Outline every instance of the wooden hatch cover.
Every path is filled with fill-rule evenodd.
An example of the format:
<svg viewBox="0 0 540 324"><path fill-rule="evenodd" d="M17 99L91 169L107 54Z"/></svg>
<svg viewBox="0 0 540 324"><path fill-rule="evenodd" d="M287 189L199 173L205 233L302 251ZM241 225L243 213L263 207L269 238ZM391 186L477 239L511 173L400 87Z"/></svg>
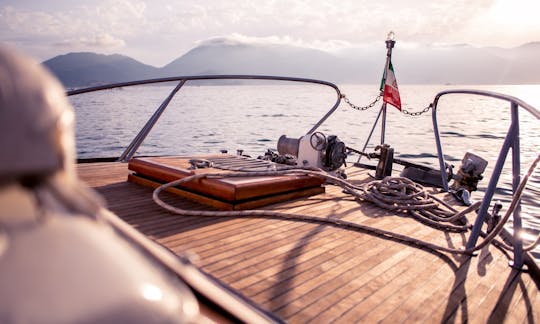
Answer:
<svg viewBox="0 0 540 324"><path fill-rule="evenodd" d="M270 204L321 193L325 191L323 184L324 178L315 176L301 175L288 175L286 176L262 176L212 179L204 179L188 182L176 187L167 189L168 191L192 200L223 210L242 210L255 208ZM129 161L128 168L131 172L128 176L128 181L155 188L163 184L195 174L208 173L225 173L234 172L226 169L239 169L253 171L279 170L281 166L272 162L240 156L224 154L220 155L189 157L154 157L134 158ZM190 162L194 159L204 159L212 162L212 167L196 169L192 168Z"/></svg>

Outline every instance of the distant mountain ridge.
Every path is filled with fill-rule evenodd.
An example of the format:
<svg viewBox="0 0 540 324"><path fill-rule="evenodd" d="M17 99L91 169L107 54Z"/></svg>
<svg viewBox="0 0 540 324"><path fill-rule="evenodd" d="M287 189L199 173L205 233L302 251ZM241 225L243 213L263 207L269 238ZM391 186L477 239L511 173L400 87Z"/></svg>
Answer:
<svg viewBox="0 0 540 324"><path fill-rule="evenodd" d="M161 68L150 66L126 56L117 54L107 55L86 52L61 55L43 62L62 82L67 87L78 87L151 78L185 75L218 74L255 74L289 76L321 79L339 83L376 83L380 80L386 56L386 50L382 45L380 49L350 49L335 53L314 49L288 45L215 42L201 44L175 60ZM414 83L418 84L431 83L474 84L509 84L540 83L540 65L535 63L540 55L540 42L532 42L510 49L492 47L476 48L463 44L455 46L416 48L395 48L393 54L393 63L399 84Z"/></svg>
<svg viewBox="0 0 540 324"><path fill-rule="evenodd" d="M57 56L42 63L55 74L66 87L77 87L98 84L121 82L131 80L148 78L156 76L159 69L142 63L129 57L117 54L107 55L85 52L73 53Z"/></svg>

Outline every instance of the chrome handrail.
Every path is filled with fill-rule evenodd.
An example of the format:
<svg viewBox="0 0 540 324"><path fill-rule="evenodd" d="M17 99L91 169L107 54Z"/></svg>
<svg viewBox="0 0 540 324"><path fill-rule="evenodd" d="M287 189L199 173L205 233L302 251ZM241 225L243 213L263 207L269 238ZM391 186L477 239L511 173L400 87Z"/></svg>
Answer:
<svg viewBox="0 0 540 324"><path fill-rule="evenodd" d="M141 85L159 83L173 82L178 81L178 85L173 89L169 95L160 105L144 126L120 156L118 160L122 162L128 162L137 151L174 96L187 81L200 80L262 80L285 81L309 83L324 85L333 88L336 92L337 97L336 101L332 107L306 134L313 133L329 116L333 114L340 104L342 96L338 86L330 82L315 79L291 77L260 75L198 75L196 76L182 76L142 80L110 84L72 90L67 92L67 96L117 88Z"/></svg>
<svg viewBox="0 0 540 324"><path fill-rule="evenodd" d="M481 232L481 228L487 216L488 210L497 186L505 161L511 147L512 150L512 171L513 175L512 186L513 193L515 193L520 182L520 154L519 131L519 107L521 107L540 120L540 111L521 100L515 97L494 92L478 90L459 89L439 92L435 97L433 104L432 117L442 182L444 191L448 191L447 175L442 148L437 120L437 106L439 101L442 96L452 94L467 94L483 96L502 100L510 102L511 124L505 138L490 179L470 236L467 243L466 248L474 248ZM513 266L517 268L521 268L523 264L523 251L522 242L518 235L522 228L521 221L521 203L520 200L513 214L514 240L514 257Z"/></svg>
<svg viewBox="0 0 540 324"><path fill-rule="evenodd" d="M183 78L178 84L171 92L168 97L164 100L137 135L132 141L119 158L119 160L124 162L130 160L136 152L151 130L160 117L167 107L170 102L185 83L187 81Z"/></svg>

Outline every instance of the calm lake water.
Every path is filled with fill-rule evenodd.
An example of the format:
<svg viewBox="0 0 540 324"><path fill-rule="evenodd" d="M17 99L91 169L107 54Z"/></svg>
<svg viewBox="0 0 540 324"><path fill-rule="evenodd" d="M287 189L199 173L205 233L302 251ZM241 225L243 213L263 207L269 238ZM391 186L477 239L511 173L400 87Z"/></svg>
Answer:
<svg viewBox="0 0 540 324"><path fill-rule="evenodd" d="M263 154L269 148L275 149L278 138L283 134L297 138L305 134L333 105L337 97L334 89L318 85L259 83L253 85L185 86L176 96L139 150L140 155L217 153L223 148L232 153L241 148L246 154L256 157ZM79 158L119 156L175 85L165 86L144 86L105 91L70 97L76 112L77 149ZM443 147L447 161L458 167L465 152L471 151L490 161L484 179L479 186L480 191L484 191L510 123L510 103L477 96L451 95L439 101L438 116ZM431 112L418 117L409 117L389 105L388 110L385 142L393 146L397 157L438 167ZM467 86L419 85L400 85L403 108L412 112L424 110L439 91L459 88L488 90L516 96L540 110L540 85ZM336 135L350 147L361 150L371 129L380 108L380 103L365 111L356 111L343 102L339 108L318 130L328 135ZM540 122L524 110L520 110L521 169L524 173L538 154L540 145ZM540 171L536 171L523 198L522 212L526 231L523 236L530 239L540 232ZM378 87L373 85L341 85L340 89L356 105L365 106L378 95ZM495 198L508 203L511 190L511 158L509 156ZM377 127L367 151L371 151L380 141L380 128ZM347 159L353 163L359 158L356 154ZM540 248L536 248L535 255L540 257ZM473 198L482 196L477 192Z"/></svg>

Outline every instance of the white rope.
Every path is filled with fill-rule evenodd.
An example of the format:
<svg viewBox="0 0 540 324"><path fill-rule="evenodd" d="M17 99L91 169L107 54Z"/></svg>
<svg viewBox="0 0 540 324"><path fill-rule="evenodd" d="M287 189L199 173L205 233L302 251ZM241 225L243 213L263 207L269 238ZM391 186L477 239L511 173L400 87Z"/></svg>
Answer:
<svg viewBox="0 0 540 324"><path fill-rule="evenodd" d="M426 193L423 187L405 178L386 178L382 181L368 183L363 186L356 186L342 179L332 176L320 171L305 170L299 169L294 170L232 173L198 174L173 181L156 188L153 193L153 199L158 205L172 213L185 216L222 217L256 217L279 218L331 224L348 228L372 233L434 250L457 254L470 254L481 249L493 241L502 230L518 203L528 180L540 160L540 154L530 167L529 171L521 181L508 209L505 215L493 230L475 247L468 249L454 249L434 244L396 233L332 217L324 218L308 215L294 214L265 210L221 211L201 211L181 209L170 205L160 199L159 195L162 191L186 182L199 180L205 178L242 177L292 175L307 175L323 177L330 183L341 186L348 193L361 200L366 200L388 209L400 211L409 211L416 218L431 225L440 221L454 221L463 219L466 214L479 208L481 202L477 202L461 212L456 212L450 208L453 213L443 210L440 214L445 216L432 215L428 216L421 214L418 210L425 210L434 206L439 208L430 198L435 198ZM387 189L395 190L390 195L397 199L389 199L380 193ZM531 250L540 240L540 236L533 244L524 248L525 252ZM447 230L455 225L446 224L442 228ZM376 194L369 194L371 188L377 188ZM417 199L428 197L426 201L417 202ZM415 188L416 192L406 192L410 188ZM399 204L395 202L400 200L405 203ZM388 184L386 189L381 183ZM414 205L419 206L419 209L414 209ZM435 220L430 216L434 216Z"/></svg>

